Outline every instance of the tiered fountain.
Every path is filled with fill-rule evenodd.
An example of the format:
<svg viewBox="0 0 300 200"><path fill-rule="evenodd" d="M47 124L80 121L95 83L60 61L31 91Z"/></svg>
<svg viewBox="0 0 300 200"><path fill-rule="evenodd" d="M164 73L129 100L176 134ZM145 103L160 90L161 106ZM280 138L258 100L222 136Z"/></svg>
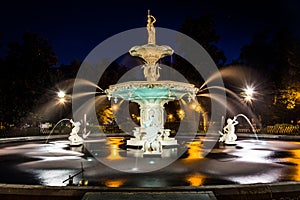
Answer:
<svg viewBox="0 0 300 200"><path fill-rule="evenodd" d="M170 129L164 129L164 104L177 99L181 99L183 96L187 96L189 100L195 99L196 94L198 90L194 85L186 83L166 80L158 80L160 76L159 69L161 68L157 62L163 57L172 55L174 51L171 47L164 45L157 45L156 40L154 24L156 20L148 11L147 29L148 33L148 43L141 46L134 46L128 52L133 56L139 57L143 59L145 64L143 65L145 81L131 81L112 85L105 91L109 99L113 98L116 104L120 98L127 101L136 102L140 107L140 127L136 127L133 131L135 137L127 141L127 146L143 147L144 152L147 154L161 154L163 146L177 145L177 140L174 138L170 138Z"/></svg>

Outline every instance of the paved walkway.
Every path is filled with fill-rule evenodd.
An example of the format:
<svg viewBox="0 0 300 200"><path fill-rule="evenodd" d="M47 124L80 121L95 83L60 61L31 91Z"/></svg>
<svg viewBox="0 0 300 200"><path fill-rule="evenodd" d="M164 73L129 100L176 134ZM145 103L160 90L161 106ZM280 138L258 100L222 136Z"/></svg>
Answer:
<svg viewBox="0 0 300 200"><path fill-rule="evenodd" d="M180 199L196 199L202 200L206 199L233 200L253 199L258 200L262 199L265 200L270 199L274 200L285 199L299 199L300 195L300 182L279 182L281 183L265 184L235 185L203 186L197 187L179 187L157 188L113 188L85 186L63 186L65 187L51 186L24 185L0 184L0 198L3 200L5 199L16 200L38 199L49 200L53 199L58 200L79 200L84 199L95 200L93 199L102 200L112 199L115 200L141 200L139 199L148 200L165 200L170 199L175 200Z"/></svg>

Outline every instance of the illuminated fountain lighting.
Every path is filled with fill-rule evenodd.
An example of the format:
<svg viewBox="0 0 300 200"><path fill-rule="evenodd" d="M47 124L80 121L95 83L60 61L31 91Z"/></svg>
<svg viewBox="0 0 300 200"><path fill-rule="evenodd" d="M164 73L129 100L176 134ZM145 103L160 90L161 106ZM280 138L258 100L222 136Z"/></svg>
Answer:
<svg viewBox="0 0 300 200"><path fill-rule="evenodd" d="M127 146L143 147L144 154L161 154L163 146L177 145L177 139L169 137L170 133L170 129L164 129L164 104L168 103L168 102L181 99L186 96L189 101L195 100L198 89L192 84L167 80L157 80L160 76L158 62L161 58L172 55L174 51L171 47L164 45L157 45L156 40L154 24L156 20L148 11L148 22L147 26L148 36L148 43L141 46L135 46L130 49L129 52L132 56L139 57L143 59L145 63L143 67L144 73L145 81L131 81L112 85L105 91L109 99L113 99L115 104L120 100L125 100L137 103L140 107L140 126L135 128L133 131L135 137L127 141Z"/></svg>

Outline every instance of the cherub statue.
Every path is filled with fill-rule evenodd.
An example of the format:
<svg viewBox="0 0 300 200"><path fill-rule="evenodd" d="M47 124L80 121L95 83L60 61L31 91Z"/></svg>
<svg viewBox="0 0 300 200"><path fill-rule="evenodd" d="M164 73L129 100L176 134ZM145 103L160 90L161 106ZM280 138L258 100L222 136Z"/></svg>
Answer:
<svg viewBox="0 0 300 200"><path fill-rule="evenodd" d="M74 127L72 130L73 131L69 134L72 135L77 135L80 129L80 127L81 123L79 122L75 122L71 119L70 121Z"/></svg>
<svg viewBox="0 0 300 200"><path fill-rule="evenodd" d="M235 117L232 119L228 118L227 120L227 124L223 129L224 133L223 133L219 131L219 132L221 136L221 139L220 137L219 142L224 142L226 144L231 144L235 143L235 142L237 138L237 137L235 133L235 125L239 124L238 123L237 118Z"/></svg>
<svg viewBox="0 0 300 200"><path fill-rule="evenodd" d="M71 119L70 121L74 127L73 129L72 127L72 130L68 139L71 141L70 145L81 145L83 143L83 139L79 136L78 135L78 131L79 133L81 123L79 122L75 122Z"/></svg>

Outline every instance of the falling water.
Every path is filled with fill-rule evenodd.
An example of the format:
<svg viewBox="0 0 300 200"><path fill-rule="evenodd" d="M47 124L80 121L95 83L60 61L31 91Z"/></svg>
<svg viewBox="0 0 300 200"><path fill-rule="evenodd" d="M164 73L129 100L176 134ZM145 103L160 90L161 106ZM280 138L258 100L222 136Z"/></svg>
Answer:
<svg viewBox="0 0 300 200"><path fill-rule="evenodd" d="M63 119L62 119L56 123L52 130L50 132L45 143L47 143L49 138L58 124L59 124L63 121L68 121L66 120L70 121L70 119L65 118Z"/></svg>
<svg viewBox="0 0 300 200"><path fill-rule="evenodd" d="M241 116L245 118L248 123L251 127L253 131L254 135L255 133L256 140L258 140L258 135L257 137L256 131L249 119L248 117L247 117L243 114L239 114L235 116L236 118Z"/></svg>
<svg viewBox="0 0 300 200"><path fill-rule="evenodd" d="M224 87L218 86L209 86L209 87L202 89L198 92L198 93L208 90L212 89L216 89L227 92L228 93L232 95L236 100L240 101L240 98L237 94L230 90Z"/></svg>
<svg viewBox="0 0 300 200"><path fill-rule="evenodd" d="M209 77L200 87L199 90L200 90L210 82L214 80L222 78L221 77L220 72L218 71L216 72Z"/></svg>
<svg viewBox="0 0 300 200"><path fill-rule="evenodd" d="M77 84L81 85L82 86L90 86L94 88L96 88L103 92L105 91L96 84L90 81L83 79L76 79Z"/></svg>

